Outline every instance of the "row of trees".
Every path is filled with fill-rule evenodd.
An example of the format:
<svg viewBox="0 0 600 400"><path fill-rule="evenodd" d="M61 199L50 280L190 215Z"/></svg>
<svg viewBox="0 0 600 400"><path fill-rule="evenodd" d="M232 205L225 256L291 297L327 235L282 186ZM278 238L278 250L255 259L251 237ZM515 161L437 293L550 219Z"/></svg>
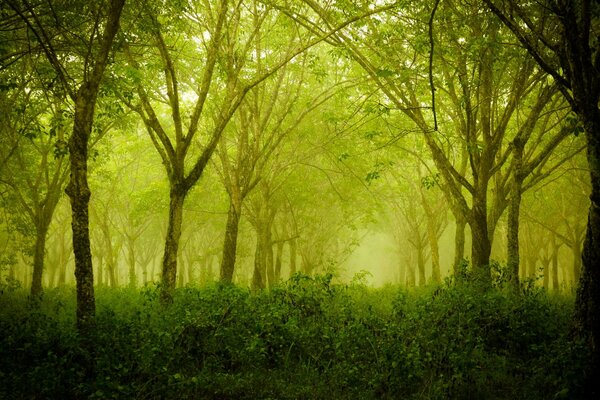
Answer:
<svg viewBox="0 0 600 400"><path fill-rule="evenodd" d="M520 286L522 201L543 184L564 174L578 154L587 149L589 179L581 179L583 191L591 181L591 201L581 269L574 262L573 279L580 281L577 318L595 353L599 327L596 308L599 303L598 274L598 127L600 123L597 39L598 7L590 0L519 4L507 1L381 3L375 7L371 2L214 1L167 2L108 0L93 3L9 0L1 8L2 173L3 201L22 210L4 222L7 228L19 220L34 233L33 257L32 294L42 292L46 240L63 189L69 197L78 304L78 323L83 328L95 313L92 249L96 245L96 274L117 283L116 258L121 248L127 253L130 284L137 284L136 263L148 265L156 253L135 251L145 232L160 232L164 240L161 272L162 300L169 304L177 279L178 260L195 245L180 247L193 191L210 191L212 198L227 198L225 233L217 241L195 231L202 248L220 249L219 279L229 283L235 278L240 221L251 224L255 240L252 286L260 289L279 280L285 244L292 261L300 254L306 273L347 253L356 237L356 220L391 213L415 250L420 282L424 282L423 261L430 257L432 281L442 279L439 240L446 228L446 204L454 220L454 274L465 257L466 227L470 233L470 255L474 277L486 285L493 279L490 260L501 219L505 216L506 254L510 279L516 289ZM129 166L110 176L131 192L93 202L90 216L89 166L97 168L99 191L116 186L110 179L102 180L102 170L120 153L145 171L132 177ZM582 229L564 234L545 218L529 218L578 255ZM142 135L155 151L144 166L137 158L148 151L148 145L127 148L128 139ZM311 183L328 206L306 207ZM97 225L98 238L90 241L90 217ZM146 209L155 209L159 218L149 219ZM119 226L122 243L110 232ZM330 227L319 225L325 218L335 222ZM224 190L214 188L218 179ZM299 268L290 261L291 272Z"/></svg>

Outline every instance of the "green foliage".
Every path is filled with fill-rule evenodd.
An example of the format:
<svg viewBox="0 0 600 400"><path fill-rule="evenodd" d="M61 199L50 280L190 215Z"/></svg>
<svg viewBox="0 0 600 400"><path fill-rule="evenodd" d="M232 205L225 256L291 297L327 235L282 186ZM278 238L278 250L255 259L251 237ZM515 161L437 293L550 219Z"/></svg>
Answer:
<svg viewBox="0 0 600 400"><path fill-rule="evenodd" d="M30 300L22 289L3 284L0 296L0 398L130 398L134 399L195 398L243 399L266 398L290 399L305 398L392 398L425 399L467 398L518 398L539 399L576 397L584 355L581 344L568 338L569 319L572 311L572 299L554 298L537 289L518 296L498 290L483 291L469 283L449 282L440 287L421 288L417 293L391 286L378 289L368 288L361 276L348 285L334 284L332 275L311 277L299 274L277 288L254 293L232 285L215 284L201 288L178 288L169 308L159 306L158 287L148 286L141 290L99 288L96 330L90 339L95 350L90 355L74 327L74 289L47 290L42 299Z"/></svg>

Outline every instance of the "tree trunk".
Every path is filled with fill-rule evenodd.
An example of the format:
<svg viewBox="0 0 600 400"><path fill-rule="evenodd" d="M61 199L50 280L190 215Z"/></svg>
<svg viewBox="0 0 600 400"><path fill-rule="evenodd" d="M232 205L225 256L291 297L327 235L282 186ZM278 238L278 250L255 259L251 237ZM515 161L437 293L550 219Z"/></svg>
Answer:
<svg viewBox="0 0 600 400"><path fill-rule="evenodd" d="M44 221L36 225L36 242L35 240L32 280L30 292L33 297L41 294L43 289L42 286L42 281L44 265L45 249L46 239L49 226L49 222Z"/></svg>
<svg viewBox="0 0 600 400"><path fill-rule="evenodd" d="M183 210L183 205L186 193L182 190L172 188L170 192L170 201L168 227L165 241L165 245L162 268L161 284L162 282L160 297L162 304L168 304L172 302L172 292L176 286L177 263L179 244L181 233Z"/></svg>
<svg viewBox="0 0 600 400"><path fill-rule="evenodd" d="M549 288L550 276L550 264L552 257L549 255L542 257L543 277L543 285L544 289L548 290Z"/></svg>
<svg viewBox="0 0 600 400"><path fill-rule="evenodd" d="M573 256L573 283L574 285L579 283L581 278L582 266L582 250L579 242L575 241L574 242L571 248Z"/></svg>
<svg viewBox="0 0 600 400"><path fill-rule="evenodd" d="M426 284L425 267L425 263L424 248L422 247L418 249L417 250L417 261L419 276L419 286L425 286Z"/></svg>
<svg viewBox="0 0 600 400"><path fill-rule="evenodd" d="M409 287L414 287L416 284L415 268L413 267L411 263L408 263L406 269L406 285Z"/></svg>
<svg viewBox="0 0 600 400"><path fill-rule="evenodd" d="M100 287L104 285L104 272L103 263L104 259L103 255L99 254L97 257L97 276L97 283Z"/></svg>
<svg viewBox="0 0 600 400"><path fill-rule="evenodd" d="M263 252L263 247L261 243L261 235L257 233L255 253L254 262L254 268L252 282L252 288L255 290L264 289L266 285L265 284L265 264L266 258Z"/></svg>
<svg viewBox="0 0 600 400"><path fill-rule="evenodd" d="M265 262L265 267L267 275L268 281L268 287L273 287L277 282L275 281L274 260L273 247L272 242L271 227L269 223L265 230L263 245L264 246Z"/></svg>
<svg viewBox="0 0 600 400"><path fill-rule="evenodd" d="M465 233L466 221L464 217L455 214L456 219L455 242L454 260L453 269L454 276L456 276L461 272L460 268L465 259L464 255L465 243Z"/></svg>
<svg viewBox="0 0 600 400"><path fill-rule="evenodd" d="M521 141L515 139L513 155L515 162L509 207L508 211L507 244L507 265L509 274L509 278L512 284L514 290L518 290L520 285L519 274L520 260L519 237L519 222L520 206L522 195L522 165L523 145Z"/></svg>
<svg viewBox="0 0 600 400"><path fill-rule="evenodd" d="M275 267L275 279L278 283L280 281L281 277L282 259L282 255L284 246L284 242L283 241L279 241L276 246Z"/></svg>
<svg viewBox="0 0 600 400"><path fill-rule="evenodd" d="M489 284L491 280L490 266L489 266L491 250L491 243L488 235L487 222L487 211L485 195L480 198L474 195L473 213L470 224L472 235L472 266L475 279L485 284Z"/></svg>
<svg viewBox="0 0 600 400"><path fill-rule="evenodd" d="M129 275L129 286L135 288L137 285L136 264L135 249L135 239L130 238L128 237L128 253Z"/></svg>
<svg viewBox="0 0 600 400"><path fill-rule="evenodd" d="M591 181L591 190L587 229L583 247L581 271L576 299L575 320L578 326L587 337L591 355L590 374L587 382L589 394L599 394L600 387L597 377L600 372L600 111L597 104L590 104L588 99L583 99L588 102L589 108L587 118L583 119L584 127L588 143L587 148L587 156ZM578 247L575 243L574 248Z"/></svg>
<svg viewBox="0 0 600 400"><path fill-rule="evenodd" d="M290 274L289 272L290 277L291 277L296 274L297 270L297 246L296 239L291 239L289 243L290 259Z"/></svg>
<svg viewBox="0 0 600 400"><path fill-rule="evenodd" d="M75 109L73 132L69 140L70 172L70 181L65 191L70 199L72 214L72 233L73 249L75 257L75 274L77 290L77 324L80 331L93 320L95 314L95 303L93 271L89 232L89 212L88 207L91 194L87 180L88 142L91 131L97 93L88 83L84 83L77 94Z"/></svg>
<svg viewBox="0 0 600 400"><path fill-rule="evenodd" d="M431 262L432 273L431 277L433 282L437 283L441 282L440 260L439 253L439 245L436 230L434 216L432 211L427 212L427 233L430 250Z"/></svg>
<svg viewBox="0 0 600 400"><path fill-rule="evenodd" d="M239 229L240 214L237 210L233 200L230 200L227 222L223 248L222 258L220 270L220 278L222 282L232 283L235 266L237 247L237 241Z"/></svg>
<svg viewBox="0 0 600 400"><path fill-rule="evenodd" d="M557 292L559 291L558 270L558 253L560 246L556 242L556 238L557 237L553 236L552 241L553 252L552 253L552 266L551 270L552 286L553 291Z"/></svg>

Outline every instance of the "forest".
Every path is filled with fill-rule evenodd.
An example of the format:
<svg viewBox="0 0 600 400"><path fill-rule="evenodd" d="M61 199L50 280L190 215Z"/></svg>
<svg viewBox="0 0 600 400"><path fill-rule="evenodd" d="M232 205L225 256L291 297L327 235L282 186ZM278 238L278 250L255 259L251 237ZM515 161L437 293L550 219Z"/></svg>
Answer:
<svg viewBox="0 0 600 400"><path fill-rule="evenodd" d="M593 0L4 0L0 5L0 399L592 399L600 397L600 48L600 2Z"/></svg>

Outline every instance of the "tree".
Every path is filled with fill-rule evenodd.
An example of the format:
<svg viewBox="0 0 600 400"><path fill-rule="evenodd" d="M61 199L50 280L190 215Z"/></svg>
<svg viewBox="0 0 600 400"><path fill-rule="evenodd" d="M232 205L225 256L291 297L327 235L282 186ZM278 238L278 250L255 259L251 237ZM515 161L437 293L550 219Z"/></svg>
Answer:
<svg viewBox="0 0 600 400"><path fill-rule="evenodd" d="M25 85L21 85L17 93L6 97L11 103L2 105L3 113L2 124L6 129L6 136L12 138L14 143L19 143L9 160L1 171L0 182L6 183L12 190L18 203L18 210L26 215L30 226L34 228L33 253L33 270L30 290L32 295L40 295L42 291L42 282L48 232L56 207L60 199L67 177L67 163L64 156L65 132L68 127L65 116L69 113L61 99L52 98L52 93L45 93L26 77ZM8 111L17 104L18 114Z"/></svg>
<svg viewBox="0 0 600 400"><path fill-rule="evenodd" d="M507 38L507 30L494 20L479 12L480 4L460 4L434 2L434 5L419 4L411 10L409 19L405 10L398 11L392 10L381 16L364 20L356 27L336 33L329 41L347 49L348 53L368 74L382 92L382 105L389 110L398 110L414 123L424 138L443 181L442 186L458 222L466 221L470 226L473 239L471 252L473 267L477 277L487 283L491 279L489 261L495 228L503 209L496 206L503 204L490 196L492 183L510 158L512 150L507 144L510 127L515 124L517 106L536 95L545 82L544 72L536 69L534 63L522 57L521 50L501 44ZM338 9L307 0L307 3L326 26L331 25L346 9ZM435 29L440 21L448 25L445 30ZM461 173L465 164L463 154L468 160L466 174ZM404 30L395 29L402 21L405 26ZM433 47L435 42L445 43L443 47ZM445 113L438 120L436 109Z"/></svg>
<svg viewBox="0 0 600 400"><path fill-rule="evenodd" d="M55 73L62 89L73 103L74 108L72 132L68 140L70 168L70 179L65 192L70 197L72 213L73 247L75 258L75 271L77 287L77 324L81 330L92 321L95 314L94 280L90 247L88 208L90 193L87 176L88 158L88 146L94 120L96 105L103 77L108 64L113 42L119 28L119 23L125 0L109 0L90 3L82 2L76 11L71 3L58 5L46 4L31 5L27 0L6 0L9 6L25 25L23 28L35 38L36 46L30 47L42 53Z"/></svg>
<svg viewBox="0 0 600 400"><path fill-rule="evenodd" d="M600 383L595 377L600 371L600 192L600 43L598 39L598 25L600 21L600 8L597 2L590 0L546 0L539 3L521 4L517 1L507 0L502 1L484 0L484 2L503 24L508 27L539 67L551 76L583 126L587 143L587 157L591 183L590 206L582 259L582 271L577 294L575 320L581 334L587 337L591 353L591 364L586 389L589 395L600 395Z"/></svg>

